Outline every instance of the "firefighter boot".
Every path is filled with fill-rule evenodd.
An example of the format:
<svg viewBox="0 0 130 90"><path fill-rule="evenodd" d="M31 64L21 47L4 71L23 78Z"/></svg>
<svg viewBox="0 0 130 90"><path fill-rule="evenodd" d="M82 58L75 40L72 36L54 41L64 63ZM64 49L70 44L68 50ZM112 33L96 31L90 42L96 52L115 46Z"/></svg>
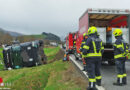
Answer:
<svg viewBox="0 0 130 90"><path fill-rule="evenodd" d="M96 82L97 85L100 86L101 86L101 79L97 79Z"/></svg>
<svg viewBox="0 0 130 90"><path fill-rule="evenodd" d="M126 85L127 85L127 77L124 77L123 80L123 84Z"/></svg>
<svg viewBox="0 0 130 90"><path fill-rule="evenodd" d="M89 82L89 88L88 86L87 90L98 90L95 85L97 83L93 82Z"/></svg>
<svg viewBox="0 0 130 90"><path fill-rule="evenodd" d="M119 86L123 86L123 82L122 84L123 78L117 78L117 82L113 83L113 85Z"/></svg>

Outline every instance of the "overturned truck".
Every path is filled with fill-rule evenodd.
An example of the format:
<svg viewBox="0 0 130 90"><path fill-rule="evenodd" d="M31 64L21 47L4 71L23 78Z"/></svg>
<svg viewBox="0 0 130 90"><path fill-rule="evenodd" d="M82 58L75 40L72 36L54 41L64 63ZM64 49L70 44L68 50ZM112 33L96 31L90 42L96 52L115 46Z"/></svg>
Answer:
<svg viewBox="0 0 130 90"><path fill-rule="evenodd" d="M30 42L29 42L18 44L14 44L11 46L5 46L3 51L3 55L5 67L6 69L11 68L16 69L24 67L29 67L45 64L46 62L46 55L44 54L43 47L43 41L39 40L36 41Z"/></svg>

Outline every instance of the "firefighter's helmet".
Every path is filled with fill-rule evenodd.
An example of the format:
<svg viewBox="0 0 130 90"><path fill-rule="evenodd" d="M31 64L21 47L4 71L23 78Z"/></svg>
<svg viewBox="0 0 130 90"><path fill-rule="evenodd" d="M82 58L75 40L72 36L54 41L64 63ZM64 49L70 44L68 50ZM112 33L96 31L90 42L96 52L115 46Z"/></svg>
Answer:
<svg viewBox="0 0 130 90"><path fill-rule="evenodd" d="M87 33L85 33L84 32L83 37L87 36Z"/></svg>
<svg viewBox="0 0 130 90"><path fill-rule="evenodd" d="M113 31L113 35L116 36L121 36L122 34L122 30L120 29L116 29Z"/></svg>
<svg viewBox="0 0 130 90"><path fill-rule="evenodd" d="M94 26L93 26L89 28L88 31L88 35L92 34L97 33L97 28Z"/></svg>

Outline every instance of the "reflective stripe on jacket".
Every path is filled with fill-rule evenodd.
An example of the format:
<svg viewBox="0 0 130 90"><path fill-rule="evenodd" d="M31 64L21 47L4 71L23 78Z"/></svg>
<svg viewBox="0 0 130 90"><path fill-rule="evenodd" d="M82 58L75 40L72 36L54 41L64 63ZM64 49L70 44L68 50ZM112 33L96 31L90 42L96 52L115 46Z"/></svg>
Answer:
<svg viewBox="0 0 130 90"><path fill-rule="evenodd" d="M116 59L125 58L128 54L128 47L124 40L123 40L122 36L119 36L115 38L117 39L114 45L114 59Z"/></svg>
<svg viewBox="0 0 130 90"><path fill-rule="evenodd" d="M104 48L102 44L102 41L99 37L98 39L96 35L93 35L89 37L86 42L84 46L83 47L83 52L84 56L89 57L101 57L102 55L102 51L103 53Z"/></svg>
<svg viewBox="0 0 130 90"><path fill-rule="evenodd" d="M83 46L85 45L85 41L88 39L83 39L81 43L80 50L82 57L85 57L82 52L83 50Z"/></svg>

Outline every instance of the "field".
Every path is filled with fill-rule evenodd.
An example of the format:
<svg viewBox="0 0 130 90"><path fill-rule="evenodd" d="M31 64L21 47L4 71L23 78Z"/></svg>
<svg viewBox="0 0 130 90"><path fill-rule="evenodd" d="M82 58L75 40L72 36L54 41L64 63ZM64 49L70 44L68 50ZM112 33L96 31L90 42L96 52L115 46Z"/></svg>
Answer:
<svg viewBox="0 0 130 90"><path fill-rule="evenodd" d="M45 65L43 65L36 67L26 68L18 69L7 71L0 71L0 77L2 77L5 84L7 84L7 83L9 84L4 86L12 89L15 90L84 90L86 88L87 82L82 78L81 77L70 62L63 62L62 59L63 58L57 59L59 55L58 52L62 53L61 52L59 47L51 47L49 48L45 48L44 50L47 56L49 61L52 61L53 59L53 62L51 62Z"/></svg>
<svg viewBox="0 0 130 90"><path fill-rule="evenodd" d="M38 38L42 39L46 37L45 35L28 35L31 37L35 37L33 38L40 39Z"/></svg>

